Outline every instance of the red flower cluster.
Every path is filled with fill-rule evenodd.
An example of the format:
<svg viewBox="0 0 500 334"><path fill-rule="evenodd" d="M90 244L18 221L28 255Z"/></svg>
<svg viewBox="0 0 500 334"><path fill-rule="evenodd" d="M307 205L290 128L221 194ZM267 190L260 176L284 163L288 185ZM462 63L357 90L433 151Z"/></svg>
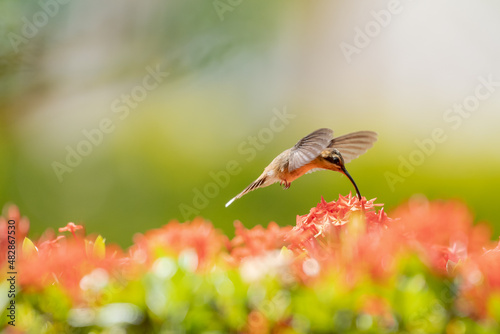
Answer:
<svg viewBox="0 0 500 334"><path fill-rule="evenodd" d="M189 255L186 251L193 251L192 256L187 256L188 266L194 270L210 270L217 260L217 258L225 248L228 242L227 237L213 227L212 224L200 218L197 218L189 223L181 223L174 221L158 229L151 230L144 234L137 234L134 238L134 244L130 250L130 257L133 261L149 265L153 263L158 257L167 255L178 256L182 253Z"/></svg>
<svg viewBox="0 0 500 334"><path fill-rule="evenodd" d="M323 200L306 215L297 216L296 227L280 227L275 223L270 223L267 228L259 226L247 230L240 222L235 222L235 236L231 241L208 222L198 218L189 223L172 222L162 227L134 236L134 244L126 254L116 247L105 245L102 237L90 238L85 236L80 225L70 223L58 232L70 232L72 236L57 236L52 232L45 233L35 244L25 238L18 262L19 282L24 290L42 289L52 284L59 284L77 301L82 299L83 290L91 286L92 279L89 275L127 277L140 275L151 268L157 259L164 256L177 257L187 269L204 275L220 264L240 269L241 274L251 273L256 280L263 275L255 275L255 271L278 272L285 268L287 277L306 285L330 273L348 288L367 278L374 281L384 280L396 274L398 260L407 254L417 254L436 275L454 277L461 281L457 309L467 316L484 317L491 316L491 295L496 292L500 301L500 245L495 247L491 242L489 229L483 224L474 225L470 213L461 202L429 202L425 199L413 199L395 211L396 220L389 218L379 204L349 195L340 197L337 201L327 202ZM14 220L17 224L17 240L22 240L28 231L29 222L20 216L16 207L7 209L7 219L0 217L0 247L5 253L8 246L7 231L8 218ZM376 297L367 299L363 308L370 313L387 314L388 305L382 300ZM6 265L3 256L0 264ZM256 318L260 313L252 313Z"/></svg>
<svg viewBox="0 0 500 334"><path fill-rule="evenodd" d="M251 229L246 229L241 222L237 221L234 223L235 229L235 237L230 242L228 246L231 256L228 261L237 266L243 258L251 256L258 256L262 255L266 252L280 249L287 244L285 239L292 227L279 227L276 223L272 222L268 225L267 229L259 225Z"/></svg>
<svg viewBox="0 0 500 334"><path fill-rule="evenodd" d="M457 266L456 270L463 280L459 297L458 308L464 315L470 315L481 318L489 317L493 318L500 316L498 307L500 302L500 242L495 248L484 251L484 253L477 253L471 256L461 264ZM493 305L491 297L495 299L497 304ZM496 315L494 313L496 308Z"/></svg>
<svg viewBox="0 0 500 334"><path fill-rule="evenodd" d="M452 271L456 264L475 254L482 254L485 248L491 248L492 244L490 240L491 232L488 226L484 224L474 225L472 217L466 206L459 202L429 202L424 198L413 198L406 204L398 208L394 213L400 220L395 226L395 232L399 234L402 240L414 249L418 251L428 260L432 267L444 274Z"/></svg>
<svg viewBox="0 0 500 334"><path fill-rule="evenodd" d="M288 236L292 248L301 249L306 249L319 240L333 237L339 242L339 233L344 229L346 224L358 219L364 220L362 228L366 227L370 231L376 231L382 228L386 228L390 220L382 209L377 213L374 208L382 204L374 204L375 199L368 201L363 197L361 202L350 194L346 197L340 196L338 201L327 202L322 198L320 203L315 207L311 209L309 214L297 217L296 225Z"/></svg>
<svg viewBox="0 0 500 334"><path fill-rule="evenodd" d="M371 274L373 278L380 278L387 274L391 268L396 251L401 247L400 243L395 242L393 235L387 232L393 224L392 219L388 218L383 209L376 211L376 207L382 204L374 204L374 199L369 201L364 198L360 201L349 193L348 197L340 196L338 201L326 202L323 198L317 207L311 209L309 214L297 217L297 224L287 236L289 247L297 255L296 266L296 273L304 282L320 274L341 269L348 285L352 285L360 278L367 274ZM311 270L310 265L317 266L317 270Z"/></svg>
<svg viewBox="0 0 500 334"><path fill-rule="evenodd" d="M500 293L500 245L490 250L484 251L493 247L490 238L490 230L486 224L473 224L472 216L464 204L455 201L449 202L429 202L424 198L414 198L395 211L396 220L389 218L381 207L377 212L376 207L383 206L365 198L361 201L351 195L344 197L340 195L338 201L326 202L324 199L306 215L298 216L296 225L293 229L280 228L272 222L267 229L259 226L247 231L240 222L235 223L236 237L231 241L229 249L235 263L240 263L243 258L260 256L267 252L281 249L284 245L294 253L294 259L292 265L296 278L305 283L335 270L336 277L343 277L346 286L353 286L367 275L376 280L390 277L395 273L397 260L407 254L416 252L435 274L453 277L458 275L467 283L462 286L460 302L457 306L465 315L477 317L492 316L488 306L492 292ZM383 312L380 302L374 304L373 300L365 307L370 310L376 304L378 312Z"/></svg>
<svg viewBox="0 0 500 334"><path fill-rule="evenodd" d="M324 199L306 215L297 217L297 224L287 236L289 247L297 253L308 254L308 258L313 258L324 268L346 267L351 281L355 271L371 274L374 279L391 273L396 256L412 251L418 252L423 260L428 262L429 266L441 274L453 274L456 265L475 255L483 255L483 249L491 247L489 228L483 224L474 225L470 213L461 202L439 202L429 203L425 198L413 199L395 211L398 220L389 219L383 209L375 210L381 204L374 204L374 200L366 201L365 197L361 201L350 195L346 197L340 196L338 201L327 203Z"/></svg>
<svg viewBox="0 0 500 334"><path fill-rule="evenodd" d="M122 254L121 250L115 246L105 246L102 237L100 245L98 236L94 241L87 237L85 240L73 238L68 239L63 236L55 236L52 231L47 231L35 245L28 239L24 239L20 256L17 262L17 267L19 274L19 283L26 291L41 290L53 284L57 284L64 288L75 301L81 300L82 291L81 282L83 277L98 267L110 274L119 269L120 261ZM75 230L82 229L82 226L70 223L65 227L58 231L69 231L74 234ZM101 251L96 250L101 247Z"/></svg>

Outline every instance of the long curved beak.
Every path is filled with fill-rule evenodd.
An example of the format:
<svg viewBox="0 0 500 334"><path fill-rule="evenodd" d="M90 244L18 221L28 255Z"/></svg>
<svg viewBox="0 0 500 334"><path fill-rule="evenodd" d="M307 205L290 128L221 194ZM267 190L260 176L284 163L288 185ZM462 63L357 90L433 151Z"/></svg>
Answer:
<svg viewBox="0 0 500 334"><path fill-rule="evenodd" d="M361 201L361 196L358 188L355 182L351 176L347 171L344 165L342 165L341 168L344 174L349 178L351 182L354 186L359 200Z"/></svg>

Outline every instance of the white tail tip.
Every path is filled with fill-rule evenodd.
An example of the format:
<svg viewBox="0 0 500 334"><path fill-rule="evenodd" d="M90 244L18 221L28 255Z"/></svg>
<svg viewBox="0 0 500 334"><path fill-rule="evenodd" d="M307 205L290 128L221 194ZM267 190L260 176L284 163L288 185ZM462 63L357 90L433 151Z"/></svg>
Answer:
<svg viewBox="0 0 500 334"><path fill-rule="evenodd" d="M225 204L225 207L227 207L231 204L233 203L236 198L235 196L234 198L233 198Z"/></svg>

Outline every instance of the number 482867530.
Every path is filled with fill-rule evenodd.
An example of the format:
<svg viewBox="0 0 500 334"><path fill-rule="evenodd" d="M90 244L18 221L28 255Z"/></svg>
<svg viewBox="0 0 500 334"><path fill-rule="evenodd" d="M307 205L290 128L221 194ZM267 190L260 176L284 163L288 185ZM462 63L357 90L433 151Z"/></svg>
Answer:
<svg viewBox="0 0 500 334"><path fill-rule="evenodd" d="M14 263L15 265L16 254L15 249L16 251L15 238L15 228L16 228L14 220L9 220L8 223L8 259L9 267L10 271L15 269Z"/></svg>

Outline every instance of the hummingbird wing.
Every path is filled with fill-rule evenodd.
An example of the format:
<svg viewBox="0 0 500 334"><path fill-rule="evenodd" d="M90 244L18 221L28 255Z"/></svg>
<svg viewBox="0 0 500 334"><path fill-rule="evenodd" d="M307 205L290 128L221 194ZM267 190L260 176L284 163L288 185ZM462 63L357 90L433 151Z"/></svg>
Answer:
<svg viewBox="0 0 500 334"><path fill-rule="evenodd" d="M320 168L314 168L310 170L305 173L305 174L309 174L317 171L323 171L326 169Z"/></svg>
<svg viewBox="0 0 500 334"><path fill-rule="evenodd" d="M328 147L338 149L344 159L344 163L347 163L364 153L373 146L374 142L376 142L378 134L376 132L368 131L361 131L348 134L332 139Z"/></svg>
<svg viewBox="0 0 500 334"><path fill-rule="evenodd" d="M300 140L290 150L290 154L288 167L288 171L290 172L298 168L307 164L317 158L320 153L329 145L332 140L333 136L333 130L326 128L321 128L311 133Z"/></svg>

